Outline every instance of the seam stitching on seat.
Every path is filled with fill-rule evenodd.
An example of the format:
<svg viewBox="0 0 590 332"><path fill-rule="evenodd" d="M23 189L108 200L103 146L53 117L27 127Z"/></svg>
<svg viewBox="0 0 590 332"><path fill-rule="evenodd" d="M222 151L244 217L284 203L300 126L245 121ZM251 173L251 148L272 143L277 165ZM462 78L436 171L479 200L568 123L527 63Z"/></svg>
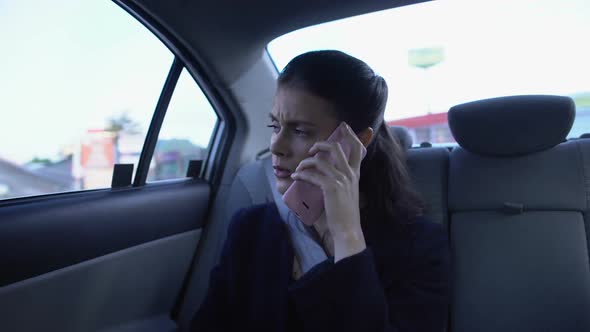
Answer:
<svg viewBox="0 0 590 332"><path fill-rule="evenodd" d="M245 189L248 194L248 195L250 199L251 204L249 205L254 205L254 199L255 201L254 195L248 187L244 181L241 176L238 176L237 178L239 182Z"/></svg>
<svg viewBox="0 0 590 332"><path fill-rule="evenodd" d="M246 184L250 184L250 181L244 178L244 173L243 171L239 171L237 175L237 178L241 184L245 189L249 196L250 197L251 205L255 204L259 204L261 202L257 202L256 195L257 197L256 193Z"/></svg>
<svg viewBox="0 0 590 332"><path fill-rule="evenodd" d="M584 226L587 244L587 255L590 262L590 236L588 226L588 222L587 217L590 206L590 163L590 155L584 150L579 142L575 142L575 144L578 149L580 156L582 164L582 169L584 180L584 188L586 196L586 210L582 214L583 226Z"/></svg>
<svg viewBox="0 0 590 332"><path fill-rule="evenodd" d="M582 163L582 169L584 180L584 188L586 199L586 210L590 209L590 159L587 154L582 148L580 142L575 142L579 152Z"/></svg>

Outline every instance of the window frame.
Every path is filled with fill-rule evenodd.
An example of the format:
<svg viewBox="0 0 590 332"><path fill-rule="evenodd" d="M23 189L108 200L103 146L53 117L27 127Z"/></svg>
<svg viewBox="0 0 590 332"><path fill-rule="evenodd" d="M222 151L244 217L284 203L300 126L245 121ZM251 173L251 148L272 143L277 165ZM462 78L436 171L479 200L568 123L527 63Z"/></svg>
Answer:
<svg viewBox="0 0 590 332"><path fill-rule="evenodd" d="M156 106L135 173L133 187L138 187L156 184L163 181L151 182L146 182L150 164L158 138L154 133L158 133L162 125L167 107L183 68L185 68L209 102L218 119L212 133L206 155L201 170L201 178L210 183L214 189L221 183L222 173L234 135L236 126L235 118L229 110L230 108L222 96L221 90L214 86L204 66L171 31L162 25L145 10L129 0L112 0L116 4L137 20L156 36L174 55L174 60L163 88L157 105L163 106L164 98L168 99L164 108ZM178 70L178 75L172 76L173 70ZM159 117L160 121L154 122L155 117ZM183 180L191 180L180 178L172 181Z"/></svg>

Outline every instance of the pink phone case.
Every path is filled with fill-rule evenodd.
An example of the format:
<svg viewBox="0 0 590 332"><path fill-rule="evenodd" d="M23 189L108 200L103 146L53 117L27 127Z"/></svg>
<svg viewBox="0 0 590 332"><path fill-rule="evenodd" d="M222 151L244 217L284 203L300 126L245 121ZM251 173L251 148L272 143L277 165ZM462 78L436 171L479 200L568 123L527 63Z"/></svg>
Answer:
<svg viewBox="0 0 590 332"><path fill-rule="evenodd" d="M321 188L307 182L296 180L287 190L283 196L283 200L288 207L292 211L298 216L301 221L307 225L311 225L318 220L324 210L324 203L323 194ZM351 145L342 140L343 131L347 130L344 124L340 124L326 141L331 142L340 142L347 160L350 158ZM324 155L324 158L328 158L327 152L319 152L315 156L320 156ZM363 147L362 156L364 158L366 151ZM334 164L333 160L329 161Z"/></svg>

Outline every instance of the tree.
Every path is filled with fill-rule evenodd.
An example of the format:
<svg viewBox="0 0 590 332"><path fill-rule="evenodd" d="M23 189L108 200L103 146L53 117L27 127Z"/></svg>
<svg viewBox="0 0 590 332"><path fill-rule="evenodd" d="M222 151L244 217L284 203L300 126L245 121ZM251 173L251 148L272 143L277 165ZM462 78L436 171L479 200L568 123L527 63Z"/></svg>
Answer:
<svg viewBox="0 0 590 332"><path fill-rule="evenodd" d="M140 131L140 127L139 123L134 120L129 116L127 112L124 112L118 115L110 117L107 121L107 125L105 130L114 134L114 138L115 158L117 164L119 161L119 140L121 133L132 134L138 134Z"/></svg>
<svg viewBox="0 0 590 332"><path fill-rule="evenodd" d="M116 136L122 132L130 134L135 134L139 133L139 124L135 120L131 119L127 112L111 117L107 121L107 126L105 130L111 132L115 133Z"/></svg>
<svg viewBox="0 0 590 332"><path fill-rule="evenodd" d="M47 165L51 165L52 163L52 161L50 159L46 158L41 158L37 156L33 156L35 157L28 163L36 164L40 164L45 166Z"/></svg>

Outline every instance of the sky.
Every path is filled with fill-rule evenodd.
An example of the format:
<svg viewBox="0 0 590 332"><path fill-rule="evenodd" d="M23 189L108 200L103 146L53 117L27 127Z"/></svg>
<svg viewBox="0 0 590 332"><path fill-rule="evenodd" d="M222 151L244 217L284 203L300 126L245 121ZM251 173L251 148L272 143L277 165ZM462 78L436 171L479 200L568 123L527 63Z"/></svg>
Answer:
<svg viewBox="0 0 590 332"><path fill-rule="evenodd" d="M3 119L0 123L0 157L21 164L36 156L56 159L62 148L77 143L88 130L104 129L109 118L126 113L139 124L142 133L146 133L156 104L174 56L151 32L111 1L81 1L67 0L45 1L12 1L0 0L0 39L3 43L0 59L0 111ZM185 69L181 75L160 134L160 138L186 138L201 146L207 146L216 118L208 102Z"/></svg>
<svg viewBox="0 0 590 332"><path fill-rule="evenodd" d="M387 120L447 111L449 107L459 103L484 98L511 94L536 93L569 94L581 91L590 91L590 45L587 41L590 34L590 0L505 0L483 1L476 0L456 1L439 0L355 17L303 29L278 38L269 45L269 50L280 69L291 59L302 52L320 49L338 49L364 60L379 74L385 78L390 88L390 97L385 116ZM443 49L445 60L426 70L408 65L408 51L412 49L438 47Z"/></svg>
<svg viewBox="0 0 590 332"><path fill-rule="evenodd" d="M568 94L590 90L590 43L585 42L590 34L590 0L542 0L450 1L440 0L432 2L364 15L300 30L278 38L269 45L269 50L280 70L293 56L314 49L340 49L365 61L386 79L391 90L385 119L396 119L433 112L441 112L460 102L495 96L522 93ZM104 128L108 118L125 112L147 130L156 102L173 59L172 53L150 32L126 12L110 1L42 0L0 1L0 38L2 45L0 56L0 157L22 164L34 156L56 158L63 147L77 143L87 130ZM208 103L187 72L183 72L161 133L161 138L185 138L206 147L216 118ZM408 66L408 50L425 47L442 47L445 60L427 70Z"/></svg>

